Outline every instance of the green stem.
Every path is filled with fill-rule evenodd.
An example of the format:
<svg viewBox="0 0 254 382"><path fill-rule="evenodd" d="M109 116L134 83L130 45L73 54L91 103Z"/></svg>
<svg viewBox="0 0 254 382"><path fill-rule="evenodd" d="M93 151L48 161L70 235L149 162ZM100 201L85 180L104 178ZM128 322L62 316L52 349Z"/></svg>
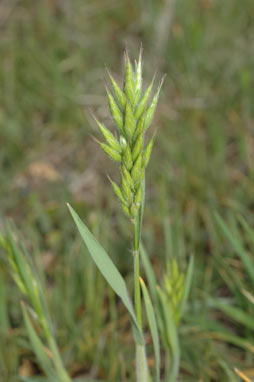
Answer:
<svg viewBox="0 0 254 382"><path fill-rule="evenodd" d="M52 351L53 357L53 361L55 365L58 375L59 379L60 378L59 382L71 382L71 380L64 367L62 361L58 348L53 337L51 337L48 339L50 350Z"/></svg>
<svg viewBox="0 0 254 382"><path fill-rule="evenodd" d="M50 349L52 353L52 360L55 366L56 370L59 380L59 382L71 382L71 379L66 370L63 364L61 356L53 334L51 323L50 323L47 309L46 304L44 305L45 311L44 309L45 317L43 314L40 318L41 325L46 339L48 343Z"/></svg>
<svg viewBox="0 0 254 382"><path fill-rule="evenodd" d="M139 249L140 239L139 234L139 230L138 223L136 223L134 227L134 237L133 246L134 266L134 278L135 276L134 285L135 295L134 293L135 301L135 306L137 318L141 331L142 329L142 321L141 300L141 294L139 276L140 278L140 263L139 256L140 258Z"/></svg>
<svg viewBox="0 0 254 382"><path fill-rule="evenodd" d="M137 218L137 221L134 226L133 254L134 258L134 297L135 307L137 319L141 332L142 332L142 314L141 295L141 291L139 278L140 274L140 249L139 251L140 243L140 233L141 229L140 224L141 220ZM148 371L146 355L145 349L145 345L136 344L136 372L137 382L148 382Z"/></svg>

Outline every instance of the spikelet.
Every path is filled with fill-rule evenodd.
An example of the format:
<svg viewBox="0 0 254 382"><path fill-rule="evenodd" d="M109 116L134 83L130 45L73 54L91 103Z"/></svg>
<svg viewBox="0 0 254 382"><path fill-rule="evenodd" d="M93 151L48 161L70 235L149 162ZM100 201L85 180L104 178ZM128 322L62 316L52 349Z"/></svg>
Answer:
<svg viewBox="0 0 254 382"><path fill-rule="evenodd" d="M142 50L140 49L139 61L137 62L135 62L135 82L134 84L135 88L134 105L137 105L139 101L141 95L142 89Z"/></svg>
<svg viewBox="0 0 254 382"><path fill-rule="evenodd" d="M132 67L128 54L128 53L126 50L125 57L125 74L124 87L124 91L130 103L133 104L134 102L135 93L134 82L134 75Z"/></svg>
<svg viewBox="0 0 254 382"><path fill-rule="evenodd" d="M101 147L110 158L120 163L120 171L121 185L119 186L110 179L114 191L121 203L123 209L127 216L135 223L140 209L142 198L142 188L141 184L144 177L145 168L150 158L153 144L153 137L144 148L144 136L145 132L151 123L158 101L160 91L162 84L162 80L153 98L151 97L154 81L154 77L146 90L142 93L142 55L140 50L138 62L135 62L135 71L126 51L125 58L125 70L123 90L117 83L109 71L108 74L112 88L112 92L106 89L111 115L118 131L118 136L117 138L101 123L95 119L100 131L106 142L104 143L98 141Z"/></svg>
<svg viewBox="0 0 254 382"><path fill-rule="evenodd" d="M101 132L109 146L115 151L119 153L121 153L121 147L117 140L109 130L101 123L94 117L95 120Z"/></svg>
<svg viewBox="0 0 254 382"><path fill-rule="evenodd" d="M148 101L151 94L152 89L154 81L154 77L151 83L144 94L135 111L135 118L138 119L139 119L141 115L142 115L146 108L147 104Z"/></svg>
<svg viewBox="0 0 254 382"><path fill-rule="evenodd" d="M108 70L108 75L110 79L112 87L114 91L115 96L119 106L123 112L124 108L125 110L126 101L126 97L124 93L117 83L113 77Z"/></svg>
<svg viewBox="0 0 254 382"><path fill-rule="evenodd" d="M146 167L149 161L151 155L154 139L152 138L149 142L143 153L143 164L144 168Z"/></svg>

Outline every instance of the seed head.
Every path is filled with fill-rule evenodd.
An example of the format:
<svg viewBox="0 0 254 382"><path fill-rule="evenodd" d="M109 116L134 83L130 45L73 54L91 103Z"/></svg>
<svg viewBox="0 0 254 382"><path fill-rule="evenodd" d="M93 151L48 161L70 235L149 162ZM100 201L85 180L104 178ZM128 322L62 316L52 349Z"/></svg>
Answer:
<svg viewBox="0 0 254 382"><path fill-rule="evenodd" d="M107 155L112 159L120 163L121 184L120 188L115 182L111 181L115 194L117 195L126 214L135 224L141 204L142 198L142 188L141 184L144 177L145 168L150 158L153 144L153 137L144 148L145 132L151 124L158 101L159 95L163 80L160 83L155 95L152 97L154 78L142 95L142 55L140 51L138 62L135 62L135 70L133 68L127 52L125 53L125 70L123 90L117 83L111 74L108 72L109 78L112 88L112 92L106 89L111 115L118 131L118 136L117 138L101 123L95 120L107 144L98 142Z"/></svg>
<svg viewBox="0 0 254 382"><path fill-rule="evenodd" d="M163 277L164 286L163 289L163 293L166 295L167 301L170 307L176 326L179 322L180 318L180 306L182 301L184 289L185 279L185 274L180 269L177 261L174 257L172 260L167 263L166 271Z"/></svg>

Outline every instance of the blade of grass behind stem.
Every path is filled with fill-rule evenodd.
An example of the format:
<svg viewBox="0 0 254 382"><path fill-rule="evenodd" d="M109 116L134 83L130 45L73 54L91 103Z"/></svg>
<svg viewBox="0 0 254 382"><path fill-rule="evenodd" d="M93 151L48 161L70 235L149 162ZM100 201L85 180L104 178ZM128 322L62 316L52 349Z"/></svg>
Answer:
<svg viewBox="0 0 254 382"><path fill-rule="evenodd" d="M144 210L145 196L145 178L143 178L141 186L142 188L142 195L141 206L139 210L138 217L137 221L134 227L134 240L133 244L134 266L134 280L135 300L135 304L136 314L141 333L142 333L142 304L141 300L140 277L140 249L141 237L143 214ZM138 343L136 346L136 364L137 382L147 382L150 378L145 348L145 345L141 346Z"/></svg>
<svg viewBox="0 0 254 382"><path fill-rule="evenodd" d="M149 286L149 288L153 296L153 298L156 294L156 280L154 272L150 261L147 253L142 243L141 242L140 251L142 261L145 271Z"/></svg>
<svg viewBox="0 0 254 382"><path fill-rule="evenodd" d="M251 259L236 237L234 237L232 233L222 219L218 214L215 214L215 217L218 224L222 231L238 254L241 259L252 282L254 282L254 264L251 260Z"/></svg>
<svg viewBox="0 0 254 382"><path fill-rule="evenodd" d="M239 323L250 329L250 330L254 330L254 322L253 318L249 312L249 314L240 309L239 308L217 302L215 300L214 306L218 309L222 311L224 313L234 321Z"/></svg>
<svg viewBox="0 0 254 382"><path fill-rule="evenodd" d="M236 378L236 377L233 371L232 372L232 367L227 364L227 362L226 362L222 359L220 359L219 362L220 365L223 370L224 370L228 377L230 382L238 382L238 378Z"/></svg>
<svg viewBox="0 0 254 382"><path fill-rule="evenodd" d="M145 305L148 322L150 329L153 341L154 352L155 356L155 366L156 382L160 382L160 348L158 330L153 306L150 298L149 293L145 284L141 277L140 278L140 283L141 285L144 298Z"/></svg>
<svg viewBox="0 0 254 382"><path fill-rule="evenodd" d="M46 378L44 378L40 376L38 377L19 377L19 380L22 382L48 382L50 381ZM51 379L50 382L53 382Z"/></svg>
<svg viewBox="0 0 254 382"><path fill-rule="evenodd" d="M167 337L168 344L170 345L171 350L172 360L170 374L169 378L170 382L176 382L178 377L180 364L180 349L177 329L169 306L167 302L166 298L159 287L157 287L157 291L158 295L161 305L163 314L163 318L165 327L165 333Z"/></svg>
<svg viewBox="0 0 254 382"><path fill-rule="evenodd" d="M221 340L229 343L230 344L235 345L245 350L247 350L251 352L252 353L254 353L254 348L253 344L250 343L240 337L230 333L229 334L227 330L225 327L225 331L219 330L221 331L211 331L206 334L208 335L203 338Z"/></svg>
<svg viewBox="0 0 254 382"><path fill-rule="evenodd" d="M4 277L2 272L0 272L0 331L1 329L2 333L6 333L8 331L9 325L9 320L7 310L6 288L5 285L6 285Z"/></svg>
<svg viewBox="0 0 254 382"><path fill-rule="evenodd" d="M240 222L242 226L245 230L247 234L250 241L251 241L252 245L254 245L254 230L240 214L238 217L238 219Z"/></svg>
<svg viewBox="0 0 254 382"><path fill-rule="evenodd" d="M132 304L128 294L126 283L118 270L112 261L109 256L101 245L88 229L79 217L73 208L68 204L68 207L75 223L80 233L82 238L86 245L89 252L95 263L106 280L115 292L122 300L130 315L133 326L134 331L133 332L135 340L138 344L143 345L144 341L143 336L139 327L136 316L134 312Z"/></svg>
<svg viewBox="0 0 254 382"><path fill-rule="evenodd" d="M22 301L21 306L25 324L29 338L31 342L32 346L37 358L39 363L48 377L50 378L54 378L54 373L52 363L50 359L45 350L45 347L36 332L33 326L29 317L27 309L24 303Z"/></svg>
<svg viewBox="0 0 254 382"><path fill-rule="evenodd" d="M163 225L165 240L166 255L169 260L170 260L173 253L173 252L172 233L170 221L169 217L165 217L163 221Z"/></svg>
<svg viewBox="0 0 254 382"><path fill-rule="evenodd" d="M148 369L146 354L145 346L143 345L136 344L136 374L137 378L136 382L150 382L150 377Z"/></svg>

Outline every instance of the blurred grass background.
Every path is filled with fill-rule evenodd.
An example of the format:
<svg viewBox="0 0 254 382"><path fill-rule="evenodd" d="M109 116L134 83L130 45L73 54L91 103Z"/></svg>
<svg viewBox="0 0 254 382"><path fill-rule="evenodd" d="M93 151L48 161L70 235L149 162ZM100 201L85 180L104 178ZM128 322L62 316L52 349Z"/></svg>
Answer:
<svg viewBox="0 0 254 382"><path fill-rule="evenodd" d="M181 328L182 354L181 377L194 381L214 382L239 381L233 372L233 366L253 373L253 331L214 307L214 298L229 304L245 307L245 298L241 293L241 284L246 285L245 270L230 245L220 232L214 218L214 212L220 213L231 227L237 227L236 217L240 214L254 227L254 79L254 2L250 0L145 0L61 0L1 0L0 5L0 190L0 219L12 218L21 232L44 278L59 345L65 362L73 377L81 375L112 381L133 379L133 346L126 313L86 256L79 255L84 251L64 203L71 202L108 250L128 281L132 264L129 240L131 228L122 215L107 178L108 173L115 179L116 167L101 151L91 137L99 135L90 113L91 109L110 126L104 88L106 66L121 79L124 49L127 45L132 58L136 58L143 43L145 80L149 81L156 69L159 74L167 74L154 124L157 131L156 142L147 174L147 200L144 222L144 241L159 278L164 267L166 250L184 262L192 252L195 256L195 274L188 310ZM0 381L13 382L19 376L37 375L40 371L30 348L22 322L19 303L20 297L8 274L5 258L0 254L0 294L1 298L0 331ZM239 281L239 289L231 287L234 279ZM253 295L253 285L249 283L249 290ZM253 309L247 312L253 317Z"/></svg>

